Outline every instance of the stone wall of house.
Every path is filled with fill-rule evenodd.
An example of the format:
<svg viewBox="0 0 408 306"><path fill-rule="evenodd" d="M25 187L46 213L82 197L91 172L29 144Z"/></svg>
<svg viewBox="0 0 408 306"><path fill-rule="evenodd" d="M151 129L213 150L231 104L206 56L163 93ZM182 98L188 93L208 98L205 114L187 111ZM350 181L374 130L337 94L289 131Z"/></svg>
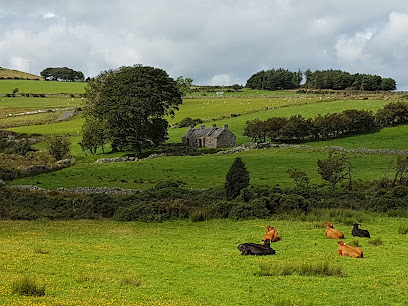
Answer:
<svg viewBox="0 0 408 306"><path fill-rule="evenodd" d="M230 130L226 129L218 136L218 139L216 147L223 148L236 146L236 137Z"/></svg>
<svg viewBox="0 0 408 306"><path fill-rule="evenodd" d="M216 148L217 146L217 139L214 137L205 137L204 141L204 145L203 146L207 148Z"/></svg>

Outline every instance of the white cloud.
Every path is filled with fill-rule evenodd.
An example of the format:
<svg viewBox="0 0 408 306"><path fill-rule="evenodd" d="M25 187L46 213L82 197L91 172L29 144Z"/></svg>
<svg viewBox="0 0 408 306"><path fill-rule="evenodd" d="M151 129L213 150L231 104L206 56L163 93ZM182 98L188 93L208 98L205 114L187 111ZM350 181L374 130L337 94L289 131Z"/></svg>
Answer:
<svg viewBox="0 0 408 306"><path fill-rule="evenodd" d="M43 13L43 18L46 19L52 19L56 17L56 14L53 12L48 12L44 14Z"/></svg>
<svg viewBox="0 0 408 306"><path fill-rule="evenodd" d="M362 33L357 33L349 37L342 35L338 40L335 47L337 52L338 59L342 62L355 62L359 60L363 60L363 61L367 59L367 55L364 55L363 50L367 43L371 38L373 34L372 32L360 32Z"/></svg>
<svg viewBox="0 0 408 306"><path fill-rule="evenodd" d="M211 80L210 85L231 85L235 82L233 82L233 78L231 75L227 74L221 74L217 75L214 75Z"/></svg>

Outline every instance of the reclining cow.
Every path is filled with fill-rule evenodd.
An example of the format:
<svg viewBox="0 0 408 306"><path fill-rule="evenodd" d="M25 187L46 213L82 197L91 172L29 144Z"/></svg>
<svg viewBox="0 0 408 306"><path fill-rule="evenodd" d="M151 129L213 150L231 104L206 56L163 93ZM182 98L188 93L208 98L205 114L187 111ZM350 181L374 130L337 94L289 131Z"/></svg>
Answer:
<svg viewBox="0 0 408 306"><path fill-rule="evenodd" d="M237 247L241 251L241 255L273 255L277 252L270 247L270 240L266 240L264 244L248 243L241 244Z"/></svg>
<svg viewBox="0 0 408 306"><path fill-rule="evenodd" d="M360 248L354 247L347 245L342 241L339 241L338 244L338 248L337 252L339 255L352 257L357 258L363 258L363 250Z"/></svg>
<svg viewBox="0 0 408 306"><path fill-rule="evenodd" d="M365 237L370 238L370 235L368 230L364 230L359 228L359 226L360 224L355 223L354 225L353 223L352 235L354 236L361 237Z"/></svg>
<svg viewBox="0 0 408 306"><path fill-rule="evenodd" d="M263 237L262 241L264 242L268 240L270 240L270 242L276 242L280 240L280 238L277 232L276 228L269 225L268 226L266 229L266 233Z"/></svg>
<svg viewBox="0 0 408 306"><path fill-rule="evenodd" d="M343 232L342 232L338 230L334 229L333 224L332 222L328 222L327 224L326 222L327 227L325 231L325 235L329 238L334 239L345 239Z"/></svg>

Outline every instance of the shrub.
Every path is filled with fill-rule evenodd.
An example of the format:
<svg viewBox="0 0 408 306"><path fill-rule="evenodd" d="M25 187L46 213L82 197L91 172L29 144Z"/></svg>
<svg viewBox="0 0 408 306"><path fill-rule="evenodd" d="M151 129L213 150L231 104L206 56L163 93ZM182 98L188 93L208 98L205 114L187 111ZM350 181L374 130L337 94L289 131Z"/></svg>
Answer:
<svg viewBox="0 0 408 306"><path fill-rule="evenodd" d="M396 186L392 191L392 195L397 198L402 198L407 196L408 194L408 187L406 186Z"/></svg>
<svg viewBox="0 0 408 306"><path fill-rule="evenodd" d="M179 180L170 180L166 181L162 181L158 182L154 188L156 190L158 190L168 188L178 188L182 185L185 185L185 183Z"/></svg>
<svg viewBox="0 0 408 306"><path fill-rule="evenodd" d="M211 202L211 204L207 206L208 210L208 217L211 218L227 218L229 215L231 211L234 206L234 202L223 200L219 200L221 201L215 201Z"/></svg>
<svg viewBox="0 0 408 306"><path fill-rule="evenodd" d="M189 216L189 220L192 222L194 222L205 221L207 219L206 214L207 216L207 212L203 209L194 209L190 212Z"/></svg>
<svg viewBox="0 0 408 306"><path fill-rule="evenodd" d="M199 118L193 119L189 117L186 117L176 124L178 128L187 127L195 126L195 125L203 123L204 122L200 119Z"/></svg>
<svg viewBox="0 0 408 306"><path fill-rule="evenodd" d="M15 294L29 296L44 296L45 294L45 285L39 285L35 279L29 278L27 275L22 278L12 283L12 293Z"/></svg>
<svg viewBox="0 0 408 306"><path fill-rule="evenodd" d="M269 217L269 211L266 207L266 205L264 201L257 199L255 199L248 203L244 202L239 202L235 205L234 205L229 214L228 217L237 220L244 219L265 218Z"/></svg>
<svg viewBox="0 0 408 306"><path fill-rule="evenodd" d="M305 212L307 209L307 203L303 197L299 195L295 194L288 194L290 195L285 195L280 198L279 208L284 211L293 210L299 210Z"/></svg>
<svg viewBox="0 0 408 306"><path fill-rule="evenodd" d="M54 157L56 160L60 160L67 156L70 150L70 147L71 143L68 137L64 135L57 135L59 136L54 136L49 138L47 142L48 142L48 148L50 155Z"/></svg>
<svg viewBox="0 0 408 306"><path fill-rule="evenodd" d="M6 168L2 167L0 167L0 179L5 181L9 181L12 180L18 176L18 174L17 170L10 170Z"/></svg>

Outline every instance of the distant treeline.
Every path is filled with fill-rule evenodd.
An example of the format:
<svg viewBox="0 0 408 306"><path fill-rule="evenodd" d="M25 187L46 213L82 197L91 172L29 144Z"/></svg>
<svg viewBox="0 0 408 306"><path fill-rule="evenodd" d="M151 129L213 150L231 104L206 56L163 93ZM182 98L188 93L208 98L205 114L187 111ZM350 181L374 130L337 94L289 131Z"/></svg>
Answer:
<svg viewBox="0 0 408 306"><path fill-rule="evenodd" d="M303 78L303 73L299 71L295 73L296 72L291 72L282 68L277 69L273 69L265 71L263 70L253 75L247 80L246 87L253 89L266 90L273 90L294 89L299 88L301 82Z"/></svg>
<svg viewBox="0 0 408 306"><path fill-rule="evenodd" d="M52 68L51 67L44 69L40 74L45 80L52 81L62 81L79 82L83 82L84 80L84 74L80 71L76 71L70 68L66 67L62 67Z"/></svg>
<svg viewBox="0 0 408 306"><path fill-rule="evenodd" d="M292 72L281 68L279 69L263 70L251 76L247 82L246 87L253 89L266 90L282 90L299 88L304 75L306 77L306 81L303 87L311 89L322 89L343 90L348 89L352 90L375 91L388 91L396 89L396 81L391 78L383 78L377 75L363 74L352 74L339 70L317 70L313 72L308 69L305 73L299 72Z"/></svg>
<svg viewBox="0 0 408 306"><path fill-rule="evenodd" d="M264 121L257 119L251 121L247 121L244 130L244 136L251 137L252 141L265 141L268 139L271 141L282 141L320 139L335 138L342 135L366 133L385 126L393 126L408 123L408 103L402 102L393 102L386 105L374 114L370 111L362 110L346 110L340 113L328 114L306 119L301 115L294 115L289 118L281 117L275 117L269 118Z"/></svg>

